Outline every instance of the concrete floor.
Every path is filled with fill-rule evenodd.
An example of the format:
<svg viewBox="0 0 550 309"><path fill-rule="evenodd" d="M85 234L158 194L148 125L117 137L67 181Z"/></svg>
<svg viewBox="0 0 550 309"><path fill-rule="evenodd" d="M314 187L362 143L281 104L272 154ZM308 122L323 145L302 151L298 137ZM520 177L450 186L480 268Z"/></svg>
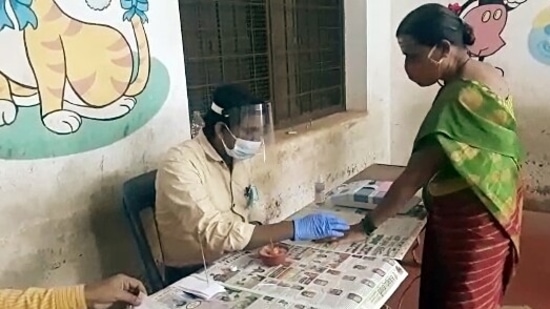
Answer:
<svg viewBox="0 0 550 309"><path fill-rule="evenodd" d="M520 263L517 274L514 278L508 291L505 298L505 305L510 305L519 306L524 305L528 306L532 309L550 309L550 214L525 211L524 216L522 235L521 252ZM415 280L411 286L410 284L413 279L419 275L419 266L414 266L412 255L410 252L404 262L410 275L390 300L388 304L392 309L419 309L417 304L419 280ZM399 308L399 302L403 298L403 305ZM411 288L405 293L405 289L410 285ZM416 252L421 253L421 247Z"/></svg>

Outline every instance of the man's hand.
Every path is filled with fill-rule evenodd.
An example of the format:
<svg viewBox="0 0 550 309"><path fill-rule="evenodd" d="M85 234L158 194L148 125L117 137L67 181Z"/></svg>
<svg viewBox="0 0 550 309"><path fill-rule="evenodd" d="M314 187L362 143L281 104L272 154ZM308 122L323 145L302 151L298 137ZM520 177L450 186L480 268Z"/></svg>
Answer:
<svg viewBox="0 0 550 309"><path fill-rule="evenodd" d="M85 298L88 308L105 308L117 303L123 303L127 305L137 306L140 305L142 300L140 294L145 294L147 293L143 283L138 280L125 275L119 274L103 281L93 284L86 285L84 289Z"/></svg>
<svg viewBox="0 0 550 309"><path fill-rule="evenodd" d="M311 214L293 221L294 225L294 240L298 241L311 240L330 238L344 237L345 236L344 232L349 230L349 225L345 220L331 213L320 213Z"/></svg>

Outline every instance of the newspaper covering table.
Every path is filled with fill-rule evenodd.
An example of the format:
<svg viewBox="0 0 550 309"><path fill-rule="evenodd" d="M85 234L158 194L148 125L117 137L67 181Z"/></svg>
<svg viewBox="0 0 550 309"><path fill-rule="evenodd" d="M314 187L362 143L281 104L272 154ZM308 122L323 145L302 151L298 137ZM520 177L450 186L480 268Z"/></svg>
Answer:
<svg viewBox="0 0 550 309"><path fill-rule="evenodd" d="M289 258L285 264L277 267L266 267L257 259L255 252L240 252L226 256L202 273L226 287L227 292L216 296L212 299L207 301L195 299L185 293L177 283L149 297L141 309L254 309L258 308L317 309L333 308L350 309L379 309L388 300L408 274L395 260L401 260L410 248L426 223L426 212L422 204L404 214L391 218L385 223L365 242L339 245L317 244L310 242L287 242L289 249ZM334 206L309 206L292 216L297 217L321 211L332 212L345 219L351 224L359 222L367 212L366 210Z"/></svg>
<svg viewBox="0 0 550 309"><path fill-rule="evenodd" d="M266 267L258 260L256 252L244 252L231 255L217 262L203 274L223 285L227 288L265 296L257 300L264 307L267 300L277 301L276 306L267 308L309 308L314 309L337 308L346 309L363 308L376 309L382 307L392 294L406 277L408 273L395 260L383 258L375 258L300 246L289 246L289 256L285 264L275 267ZM255 305L247 308L260 308ZM282 304L280 300L287 304Z"/></svg>
<svg viewBox="0 0 550 309"><path fill-rule="evenodd" d="M227 292L222 293L207 301L195 299L184 292L177 282L171 286L147 298L139 309L273 309L323 309L327 308L354 309L380 309L406 277L407 273L395 260L354 255L298 246L289 246L289 258L285 264L275 267L266 267L257 258L257 252L242 252L230 255L217 262L206 270L200 273L218 282L226 287Z"/></svg>
<svg viewBox="0 0 550 309"><path fill-rule="evenodd" d="M357 255L375 257L384 257L398 260L402 260L410 249L426 224L426 212L425 208L422 204L411 208L408 212L401 214L389 219L376 229L374 233L364 242L345 244L317 244L310 242L296 242L288 241L287 243L293 245L323 249L331 251L349 253ZM367 210L344 207L332 206L308 206L291 217L294 218L321 211L333 213L347 220L349 224L354 224L360 221L368 211Z"/></svg>

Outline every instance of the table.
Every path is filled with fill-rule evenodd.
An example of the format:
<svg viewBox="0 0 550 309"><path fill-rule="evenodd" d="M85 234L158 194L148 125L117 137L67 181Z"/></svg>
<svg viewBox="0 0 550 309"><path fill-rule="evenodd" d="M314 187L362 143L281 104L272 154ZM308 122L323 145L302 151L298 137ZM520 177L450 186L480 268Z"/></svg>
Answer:
<svg viewBox="0 0 550 309"><path fill-rule="evenodd" d="M210 301L203 301L192 299L180 290L177 283L151 296L157 303L149 303L148 309L165 308L196 308L200 309L217 308L245 309L264 308L292 308L297 309L344 308L380 308L396 290L407 275L403 267L388 257L394 257L390 251L378 250L377 257L373 257L373 250L355 250L351 252L345 248L312 247L298 243L289 243L290 253L289 261L284 265L271 268L263 266L254 257L255 252L239 252L223 258L208 269L206 275L225 285L228 292ZM374 164L354 177L349 182L365 179L392 180L402 171L401 167ZM300 213L318 210L317 206L309 206ZM420 232L421 228L409 231L415 238ZM361 214L352 209L344 209L349 214ZM407 251L412 245L412 241L405 246Z"/></svg>

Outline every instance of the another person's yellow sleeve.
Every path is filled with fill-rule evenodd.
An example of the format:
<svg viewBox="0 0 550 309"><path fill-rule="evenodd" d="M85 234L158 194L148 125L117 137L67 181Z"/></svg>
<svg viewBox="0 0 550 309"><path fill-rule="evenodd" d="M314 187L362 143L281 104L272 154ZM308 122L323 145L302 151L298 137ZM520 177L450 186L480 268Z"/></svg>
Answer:
<svg viewBox="0 0 550 309"><path fill-rule="evenodd" d="M0 289L0 309L87 309L84 292L84 285L79 286L54 288L50 289L31 288L24 290Z"/></svg>

